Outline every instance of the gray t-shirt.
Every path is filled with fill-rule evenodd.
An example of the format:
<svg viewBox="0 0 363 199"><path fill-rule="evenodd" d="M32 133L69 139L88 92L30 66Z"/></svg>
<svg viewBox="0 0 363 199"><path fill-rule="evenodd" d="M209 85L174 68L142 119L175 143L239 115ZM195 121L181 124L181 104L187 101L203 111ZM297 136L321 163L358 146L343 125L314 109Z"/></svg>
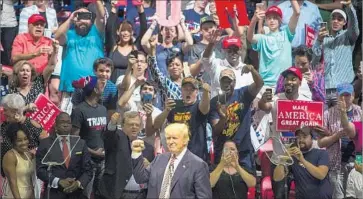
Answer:
<svg viewBox="0 0 363 199"><path fill-rule="evenodd" d="M16 18L14 6L14 1L12 0L3 0L3 9L0 15L1 15L0 22L0 27L16 27L18 24Z"/></svg>

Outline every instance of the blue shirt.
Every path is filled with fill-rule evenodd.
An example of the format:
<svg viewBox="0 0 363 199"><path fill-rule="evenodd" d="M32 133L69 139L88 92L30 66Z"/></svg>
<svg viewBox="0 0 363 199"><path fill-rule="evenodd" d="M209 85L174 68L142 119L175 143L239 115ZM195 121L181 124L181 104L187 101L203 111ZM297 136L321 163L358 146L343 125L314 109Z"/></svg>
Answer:
<svg viewBox="0 0 363 199"><path fill-rule="evenodd" d="M60 81L59 90L65 92L73 92L72 81L77 80L83 77L94 75L93 70L93 64L95 60L99 58L104 57L104 35L98 31L95 25L92 25L89 33L84 37L78 35L74 29L68 31L66 37L66 44L65 46L61 72L60 77Z"/></svg>
<svg viewBox="0 0 363 199"><path fill-rule="evenodd" d="M273 32L265 35L257 34L253 37L257 40L257 43L252 45L253 50L260 52L259 61L259 73L264 81L266 86L275 86L280 75L283 71L292 66L292 51L291 42L294 38L294 34L292 34L286 25L282 30L278 32Z"/></svg>
<svg viewBox="0 0 363 199"><path fill-rule="evenodd" d="M332 187L330 183L328 175L322 180L317 179L310 174L307 169L300 165L298 160L294 156L294 163L291 167L294 178L296 185L296 199L310 199L314 198L325 199L331 199L333 191ZM324 150L312 148L309 152L303 153L304 159L310 163L315 166L329 166L329 160L328 151Z"/></svg>
<svg viewBox="0 0 363 199"><path fill-rule="evenodd" d="M184 10L183 13L185 17L185 22L187 27L190 32L192 32L196 30L200 30L200 19L204 17L209 15L205 14L205 13L201 15L196 12L195 11L194 9L190 9L188 10ZM192 35L194 40L195 40L195 43L201 41L201 35L199 32Z"/></svg>
<svg viewBox="0 0 363 199"><path fill-rule="evenodd" d="M134 38L137 38L139 36L140 28L140 20L138 11L136 7L134 6L130 7L127 7L126 19L132 24L133 28L133 34ZM145 8L144 11L146 17L147 23L147 28L149 28L153 20L151 20L151 17L154 16L156 10L154 9L156 8L147 7L149 8ZM156 29L159 29L157 28L156 27L153 33L153 34L157 34L158 33Z"/></svg>
<svg viewBox="0 0 363 199"><path fill-rule="evenodd" d="M169 72L168 74L167 66L166 62L167 60L173 52L173 51L177 51L180 53L182 53L182 44L180 43L178 43L171 48L165 48L161 45L157 45L156 49L157 61L157 65L162 73L165 75L163 76L169 77Z"/></svg>
<svg viewBox="0 0 363 199"><path fill-rule="evenodd" d="M230 99L226 102L227 108L227 121L224 128L223 132L217 137L214 144L215 152L215 160L219 161L222 154L224 142L231 139L239 146L239 151L245 151L249 152L253 151L253 149L250 136L251 116L250 106L255 97L250 94L248 90L248 86L246 86L235 90ZM219 115L217 109L218 95L211 100L211 108L209 118L210 122L214 120L219 119ZM251 159L246 159L244 160L249 161L242 164L247 167L252 169L252 164Z"/></svg>
<svg viewBox="0 0 363 199"><path fill-rule="evenodd" d="M305 45L305 24L306 24L312 28L313 28L316 34L315 35L317 36L319 31L320 25L322 21L322 16L321 18L320 12L317 6L314 4L308 1L304 1L301 7L300 8L300 14L297 25L295 31L295 36L292 42L292 46L293 48L297 47L301 45ZM282 23L282 27L287 26L293 13L293 9L290 1L286 1L282 3L277 6L281 9L281 10L283 14Z"/></svg>

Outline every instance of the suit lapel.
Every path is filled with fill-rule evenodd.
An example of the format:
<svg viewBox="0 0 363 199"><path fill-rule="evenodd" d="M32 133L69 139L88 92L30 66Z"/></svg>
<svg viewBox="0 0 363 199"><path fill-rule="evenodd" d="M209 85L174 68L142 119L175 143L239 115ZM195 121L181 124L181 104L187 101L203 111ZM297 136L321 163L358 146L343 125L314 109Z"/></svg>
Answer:
<svg viewBox="0 0 363 199"><path fill-rule="evenodd" d="M174 187L180 178L188 168L189 166L189 157L188 159L189 154L189 150L188 149L179 163L178 166L175 171L173 176L171 185L170 190L171 191L172 191Z"/></svg>
<svg viewBox="0 0 363 199"><path fill-rule="evenodd" d="M158 191L157 189L158 197L160 194L161 188L164 176L165 171L171 155L171 153L168 153L167 155L166 153L164 157L160 157L161 161L160 159L160 166L157 172L157 175L155 176L161 176L157 178L157 187Z"/></svg>
<svg viewBox="0 0 363 199"><path fill-rule="evenodd" d="M63 162L64 160L63 153L60 146L61 142L61 139L57 139L57 136L54 136L52 139L52 144L56 139L56 141L51 149L50 148L51 152L47 155L51 155L53 160L54 157L54 162L58 162L59 160ZM62 166L62 167L66 168L64 164L60 166ZM54 154L49 154L52 153Z"/></svg>
<svg viewBox="0 0 363 199"><path fill-rule="evenodd" d="M69 138L70 140L70 148L69 150L71 151L70 158L69 167L71 166L72 162L72 157L75 157L75 153L77 152L76 146L77 142L76 141L78 140L70 136Z"/></svg>

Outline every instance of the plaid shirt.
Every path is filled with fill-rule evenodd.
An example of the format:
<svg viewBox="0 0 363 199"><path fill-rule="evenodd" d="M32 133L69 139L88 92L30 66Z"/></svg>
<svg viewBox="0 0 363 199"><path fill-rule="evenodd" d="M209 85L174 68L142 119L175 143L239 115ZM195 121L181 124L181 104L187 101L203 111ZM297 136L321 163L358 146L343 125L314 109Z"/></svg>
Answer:
<svg viewBox="0 0 363 199"><path fill-rule="evenodd" d="M338 111L338 107L337 105L333 107L324 112L324 126L328 129L331 134L331 135L342 132L343 128L341 124L341 118L339 109ZM341 168L341 161L342 157L341 148L341 142L340 140L327 147L326 149L329 155L329 169L333 171L339 171ZM352 118L348 118L350 122L361 121L362 113L362 111L360 107L356 105L352 105L352 108L353 114Z"/></svg>
<svg viewBox="0 0 363 199"><path fill-rule="evenodd" d="M157 65L156 57L155 56L151 56L150 58L149 56L149 62L150 70L152 77L153 80L157 83L162 94L162 98L163 103L166 97L176 100L177 99L181 99L181 87L163 74L160 70Z"/></svg>
<svg viewBox="0 0 363 199"><path fill-rule="evenodd" d="M322 71L311 71L311 73L313 76L313 83L308 85L312 94L312 100L315 101L320 101L325 102L325 88L324 73L323 75ZM281 74L277 82L276 90L276 94L279 93L283 93L284 91L284 78Z"/></svg>

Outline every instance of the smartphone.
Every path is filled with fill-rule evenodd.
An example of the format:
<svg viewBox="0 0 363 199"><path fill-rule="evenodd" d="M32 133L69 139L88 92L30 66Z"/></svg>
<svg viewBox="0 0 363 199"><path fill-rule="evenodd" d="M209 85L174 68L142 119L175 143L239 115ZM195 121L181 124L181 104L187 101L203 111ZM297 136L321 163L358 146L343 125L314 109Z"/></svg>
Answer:
<svg viewBox="0 0 363 199"><path fill-rule="evenodd" d="M256 3L256 7L257 9L262 11L264 8L264 3L262 2L260 3Z"/></svg>
<svg viewBox="0 0 363 199"><path fill-rule="evenodd" d="M80 12L78 13L77 14L77 20L91 20L92 18L92 13L90 12Z"/></svg>
<svg viewBox="0 0 363 199"><path fill-rule="evenodd" d="M356 161L358 164L362 164L362 154L360 154L358 155L357 153L356 157Z"/></svg>
<svg viewBox="0 0 363 199"><path fill-rule="evenodd" d="M226 97L226 93L224 91L220 90L218 92L218 102L223 105L227 103Z"/></svg>
<svg viewBox="0 0 363 199"><path fill-rule="evenodd" d="M144 104L149 103L153 102L152 101L152 94L146 93L142 95L142 101Z"/></svg>
<svg viewBox="0 0 363 199"><path fill-rule="evenodd" d="M270 93L270 97L267 98L268 101L271 101L272 99L272 89L271 88L267 88L266 91L269 95Z"/></svg>
<svg viewBox="0 0 363 199"><path fill-rule="evenodd" d="M183 100L174 100L176 105L175 104L175 108L180 108L184 107L184 103Z"/></svg>
<svg viewBox="0 0 363 199"><path fill-rule="evenodd" d="M327 22L321 22L320 24L320 28L324 28L323 27L327 30Z"/></svg>

